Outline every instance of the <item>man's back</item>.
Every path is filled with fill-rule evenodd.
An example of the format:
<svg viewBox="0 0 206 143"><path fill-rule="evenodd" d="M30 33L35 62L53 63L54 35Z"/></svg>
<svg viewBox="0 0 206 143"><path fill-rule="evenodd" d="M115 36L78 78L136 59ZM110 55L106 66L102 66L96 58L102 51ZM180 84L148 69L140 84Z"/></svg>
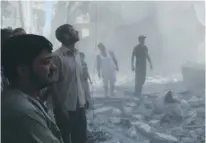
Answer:
<svg viewBox="0 0 206 143"><path fill-rule="evenodd" d="M1 111L2 129L2 143L12 143L16 142L20 143L52 143L50 142L58 143L62 143L60 131L59 130L55 123L49 116L46 112L46 110L41 104L41 103L29 96L16 89L8 89L2 93L2 107Z"/></svg>
<svg viewBox="0 0 206 143"><path fill-rule="evenodd" d="M137 45L134 49L134 51L133 51L136 58L136 66L140 67L144 66L145 68L146 64L146 56L148 52L148 48L144 45L139 45L141 44Z"/></svg>

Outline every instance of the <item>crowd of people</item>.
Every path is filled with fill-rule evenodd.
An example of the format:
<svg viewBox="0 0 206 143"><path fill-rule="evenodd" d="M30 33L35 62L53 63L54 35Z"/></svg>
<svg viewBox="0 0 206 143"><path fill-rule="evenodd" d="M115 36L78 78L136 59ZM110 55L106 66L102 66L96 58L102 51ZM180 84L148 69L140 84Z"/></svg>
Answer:
<svg viewBox="0 0 206 143"><path fill-rule="evenodd" d="M10 28L1 29L1 39L2 63L1 68L2 90L1 94L2 100L1 116L2 126L2 143L11 143L15 142L28 143L87 143L87 127L86 110L91 107L91 97L89 87L89 82L92 83L85 60L85 55L74 47L79 40L78 31L74 29L72 25L64 24L57 28L55 33L57 40L63 45L53 52L53 45L48 39L42 36L27 33L23 28L17 28L13 30ZM114 96L115 83L116 79L116 73L119 69L118 63L114 52L106 49L103 43L99 43L98 46L100 53L97 57L97 70L99 78L102 78L105 94L107 96ZM144 44L145 36L139 36L139 43L134 49L132 56L132 70L136 71L135 86L135 94L139 96L141 95L141 90L145 80L146 72L146 58L150 63L152 69L152 66L147 47ZM54 120L48 112L48 104L52 105L54 116ZM136 69L133 65L134 61L134 57L136 57Z"/></svg>

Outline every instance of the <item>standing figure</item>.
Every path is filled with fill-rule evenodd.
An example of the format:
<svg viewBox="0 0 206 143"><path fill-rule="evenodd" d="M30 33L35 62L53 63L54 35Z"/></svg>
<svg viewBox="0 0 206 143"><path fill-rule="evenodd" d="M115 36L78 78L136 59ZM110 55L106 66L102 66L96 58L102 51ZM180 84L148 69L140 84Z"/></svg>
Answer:
<svg viewBox="0 0 206 143"><path fill-rule="evenodd" d="M80 52L75 48L75 44L79 41L78 31L75 30L72 25L64 24L57 28L56 33L56 38L61 42L62 46L53 53L54 54L53 61L57 68L57 72L55 72L54 77L55 83L50 87L49 87L44 96L45 100L47 95L52 95L52 101L53 101L52 105L54 109L54 114L56 122L60 129L63 137L64 143L70 143L70 139L72 143L86 143L86 135L87 123L85 111L85 104L89 101L85 95L83 85L83 74L82 65L80 57Z"/></svg>
<svg viewBox="0 0 206 143"><path fill-rule="evenodd" d="M103 79L104 88L105 92L105 96L108 96L108 88L110 88L110 95L114 95L115 84L116 80L116 71L120 70L119 69L117 60L114 53L112 51L106 50L105 46L101 43L99 43L98 46L100 53L97 57L97 67L98 77Z"/></svg>
<svg viewBox="0 0 206 143"><path fill-rule="evenodd" d="M89 85L88 80L89 80L92 85L92 81L88 71L88 67L86 62L85 61L85 54L81 52L80 51L81 63L82 61L83 75L83 84L85 96L86 96L88 100L87 99L86 105L86 109L90 108L89 107L90 104L91 106L91 98Z"/></svg>
<svg viewBox="0 0 206 143"><path fill-rule="evenodd" d="M132 65L132 71L135 71L135 95L137 96L141 96L142 92L142 88L145 82L146 74L146 58L150 64L150 68L152 69L152 65L150 57L148 53L148 49L146 45L145 44L145 39L146 37L142 35L140 35L139 38L139 43L133 50L131 63ZM134 68L134 58L136 58L136 65Z"/></svg>

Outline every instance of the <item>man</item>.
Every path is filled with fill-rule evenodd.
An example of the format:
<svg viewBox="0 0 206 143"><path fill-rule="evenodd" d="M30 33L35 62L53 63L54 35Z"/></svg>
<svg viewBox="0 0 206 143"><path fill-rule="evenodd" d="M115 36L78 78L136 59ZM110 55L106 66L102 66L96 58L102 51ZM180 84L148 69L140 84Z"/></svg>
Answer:
<svg viewBox="0 0 206 143"><path fill-rule="evenodd" d="M85 54L81 52L80 51L80 56L82 65L83 73L83 84L85 96L88 97L88 103L86 103L86 109L90 108L89 105L91 105L91 98L89 85L88 80L89 80L92 85L92 81L88 71L87 63L85 61Z"/></svg>
<svg viewBox="0 0 206 143"><path fill-rule="evenodd" d="M55 52L54 62L58 69L55 75L56 82L49 88L48 87L47 95L51 94L53 99L53 105L55 117L57 123L60 129L65 143L69 143L71 136L71 143L85 143L86 137L86 123L85 106L87 98L84 93L83 84L82 86L83 80L83 74L80 56L79 51L75 47L75 45L79 40L78 32L69 24L65 24L56 29L56 37L63 45L57 50Z"/></svg>
<svg viewBox="0 0 206 143"><path fill-rule="evenodd" d="M133 50L131 64L132 62L132 71L135 71L135 95L137 96L141 96L142 92L142 88L144 83L145 83L146 73L146 58L150 64L150 68L152 69L152 65L150 57L148 53L148 49L146 45L145 44L145 39L146 37L142 35L140 35L139 38L139 43ZM134 58L136 58L136 65L134 68Z"/></svg>
<svg viewBox="0 0 206 143"><path fill-rule="evenodd" d="M51 50L52 52L52 44L45 38L41 36L35 35L21 35L19 36L14 36L7 40L2 51L2 64L4 71L5 76L9 81L10 85L7 89L3 91L2 96L1 116L2 126L2 143L52 143L63 143L61 136L60 131L54 121L50 117L47 113L47 109L41 102L38 98L38 94L41 89L51 84L52 80L53 72L55 68L51 61L52 57Z"/></svg>
<svg viewBox="0 0 206 143"><path fill-rule="evenodd" d="M22 35L26 34L25 30L22 28L17 28L13 30L13 36Z"/></svg>
<svg viewBox="0 0 206 143"><path fill-rule="evenodd" d="M107 51L105 47L101 42L100 44L99 42L98 47L100 51L100 53L101 54L97 55L97 70L99 78L103 78L104 89L105 91L105 96L108 96L108 88L110 88L110 95L114 95L115 84L116 80L116 71L118 71L119 70L118 63L115 56L113 52L109 51Z"/></svg>

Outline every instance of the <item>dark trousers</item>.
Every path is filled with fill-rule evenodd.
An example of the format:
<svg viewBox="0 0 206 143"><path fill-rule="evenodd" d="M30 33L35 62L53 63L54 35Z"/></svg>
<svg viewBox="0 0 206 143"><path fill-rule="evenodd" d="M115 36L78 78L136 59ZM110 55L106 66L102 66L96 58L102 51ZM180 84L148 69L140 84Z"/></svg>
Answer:
<svg viewBox="0 0 206 143"><path fill-rule="evenodd" d="M145 82L146 72L140 70L136 70L135 77L135 96L139 96L139 98L142 94L142 89Z"/></svg>
<svg viewBox="0 0 206 143"><path fill-rule="evenodd" d="M85 109L84 108L80 108L75 111L68 111L63 113L63 111L61 110L56 109L54 110L56 122L59 127L63 137L64 143L85 143L86 141L86 135L87 125Z"/></svg>

